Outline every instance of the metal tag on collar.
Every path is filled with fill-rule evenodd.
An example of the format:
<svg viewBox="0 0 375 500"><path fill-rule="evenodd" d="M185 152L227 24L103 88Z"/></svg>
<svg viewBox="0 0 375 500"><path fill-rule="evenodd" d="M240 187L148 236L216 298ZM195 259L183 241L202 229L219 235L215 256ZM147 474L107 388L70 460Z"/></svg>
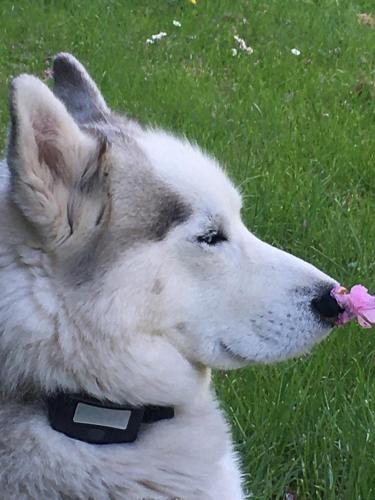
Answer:
<svg viewBox="0 0 375 500"><path fill-rule="evenodd" d="M72 438L95 444L107 444L131 442L135 441L144 415L144 408L127 407L101 401L78 395L66 395L61 393L47 399L49 420L52 428Z"/></svg>

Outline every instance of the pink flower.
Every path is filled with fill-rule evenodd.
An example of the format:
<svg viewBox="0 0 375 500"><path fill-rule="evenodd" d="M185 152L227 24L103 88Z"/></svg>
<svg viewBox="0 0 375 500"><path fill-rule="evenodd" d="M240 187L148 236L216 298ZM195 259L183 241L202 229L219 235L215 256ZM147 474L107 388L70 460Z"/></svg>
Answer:
<svg viewBox="0 0 375 500"><path fill-rule="evenodd" d="M371 296L363 285L356 285L352 287L349 293L345 288L340 285L336 285L331 291L331 295L343 310L340 314L336 323L338 325L342 325L355 318L362 327L366 328L370 328L375 325L375 296Z"/></svg>

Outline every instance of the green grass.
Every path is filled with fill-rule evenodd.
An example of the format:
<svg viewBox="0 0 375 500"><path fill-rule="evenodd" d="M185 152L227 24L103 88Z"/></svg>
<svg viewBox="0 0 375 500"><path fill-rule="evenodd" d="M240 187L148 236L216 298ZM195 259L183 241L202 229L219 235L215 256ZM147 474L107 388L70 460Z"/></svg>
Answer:
<svg viewBox="0 0 375 500"><path fill-rule="evenodd" d="M110 105L149 123L156 123L187 135L214 153L240 185L245 199L244 218L258 236L310 261L345 284L362 283L375 290L374 218L375 208L375 30L357 23L357 13L375 11L372 1L316 0L263 1L253 0L200 0L195 8L188 0L152 0L0 1L1 36L0 57L1 125L4 137L7 120L7 89L10 77L26 71L43 76L51 56L60 50L69 51L80 57L99 84ZM248 487L256 499L284 498L287 491L297 492L299 499L375 499L375 336L354 326L333 333L310 357L273 366L256 367L215 377L217 389L230 418L242 458ZM233 34L241 35L254 49L254 53L232 56ZM169 36L152 46L144 44L147 37L160 31L166 31ZM298 58L290 53L294 46L302 51ZM173 18L183 23L181 29L172 25Z"/></svg>

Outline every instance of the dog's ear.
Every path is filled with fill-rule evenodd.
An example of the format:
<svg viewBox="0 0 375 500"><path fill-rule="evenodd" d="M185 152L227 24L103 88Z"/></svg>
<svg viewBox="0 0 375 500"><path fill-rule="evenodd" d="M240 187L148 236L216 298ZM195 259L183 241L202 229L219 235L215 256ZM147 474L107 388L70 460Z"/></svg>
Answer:
<svg viewBox="0 0 375 500"><path fill-rule="evenodd" d="M70 54L66 53L60 53L54 58L53 68L54 86L53 90L55 94L65 105L77 122L82 123L93 122L105 119L109 113L109 109L106 104L103 97L96 85L80 62Z"/></svg>
<svg viewBox="0 0 375 500"><path fill-rule="evenodd" d="M11 88L10 105L11 123L8 150L8 162L11 174L11 196L26 218L31 223L46 246L51 249L58 247L77 231L89 233L102 220L108 198L107 179L108 174L105 158L106 142L87 134L80 129L63 104L39 79L28 75L21 75L13 80Z"/></svg>

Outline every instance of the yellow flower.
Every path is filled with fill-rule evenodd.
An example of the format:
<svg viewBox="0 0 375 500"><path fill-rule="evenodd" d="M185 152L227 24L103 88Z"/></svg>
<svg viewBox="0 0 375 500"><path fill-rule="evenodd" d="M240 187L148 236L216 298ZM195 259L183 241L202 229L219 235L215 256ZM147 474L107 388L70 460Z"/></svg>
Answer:
<svg viewBox="0 0 375 500"><path fill-rule="evenodd" d="M197 0L190 0L190 2L194 5L198 4L197 3Z"/></svg>

